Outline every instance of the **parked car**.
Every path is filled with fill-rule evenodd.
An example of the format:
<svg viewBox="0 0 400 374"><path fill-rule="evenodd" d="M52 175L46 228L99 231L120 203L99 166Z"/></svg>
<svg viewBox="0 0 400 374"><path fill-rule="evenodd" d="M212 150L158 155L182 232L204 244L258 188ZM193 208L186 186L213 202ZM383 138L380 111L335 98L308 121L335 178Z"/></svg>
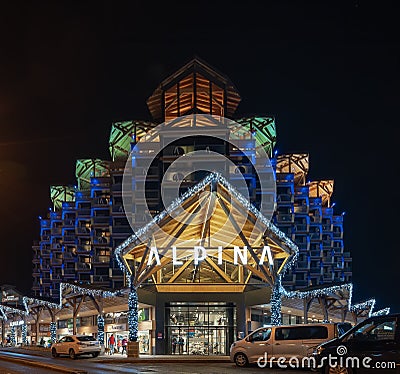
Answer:
<svg viewBox="0 0 400 374"><path fill-rule="evenodd" d="M314 352L314 356L319 364L322 368L323 373L332 374L375 373L400 373L400 314L391 314L393 315L376 316L368 318L351 329L342 336L322 344L317 347ZM328 361L329 357L334 357L331 367ZM367 368L364 363L371 367ZM342 356L342 362L339 361Z"/></svg>
<svg viewBox="0 0 400 374"><path fill-rule="evenodd" d="M242 367L250 363L255 363L260 357L264 357L266 352L267 357L284 357L286 360L292 357L296 357L301 360L303 357L307 357L312 353L314 348L323 342L330 340L341 335L346 331L352 327L347 323L320 323L318 324L308 324L264 327L256 330L243 339L233 343L230 349L230 358L237 366Z"/></svg>
<svg viewBox="0 0 400 374"><path fill-rule="evenodd" d="M73 359L80 355L89 354L96 358L100 354L101 350L101 346L99 342L93 336L87 335L70 335L64 337L57 342L52 344L51 348L52 356L55 358L61 355L67 355Z"/></svg>

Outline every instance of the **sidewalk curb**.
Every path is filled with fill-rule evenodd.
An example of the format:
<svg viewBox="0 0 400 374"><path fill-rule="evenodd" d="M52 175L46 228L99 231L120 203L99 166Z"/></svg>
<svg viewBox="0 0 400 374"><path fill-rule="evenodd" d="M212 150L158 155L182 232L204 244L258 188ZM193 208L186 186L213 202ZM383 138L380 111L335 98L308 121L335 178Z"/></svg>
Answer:
<svg viewBox="0 0 400 374"><path fill-rule="evenodd" d="M22 365L37 367L44 368L55 371L60 372L74 374L86 374L87 372L88 371L77 369L72 369L65 367L57 365L49 364L30 360L11 357L5 356L0 354L0 360L13 362L15 363L19 363Z"/></svg>
<svg viewBox="0 0 400 374"><path fill-rule="evenodd" d="M230 363L230 359L211 359L213 360L202 359L200 360L195 358L185 359L174 359L162 358L158 359L148 358L127 358L123 359L97 359L91 361L98 363L112 364L119 363L117 364L123 363L149 363L153 364L162 363L200 363L198 362L205 363Z"/></svg>

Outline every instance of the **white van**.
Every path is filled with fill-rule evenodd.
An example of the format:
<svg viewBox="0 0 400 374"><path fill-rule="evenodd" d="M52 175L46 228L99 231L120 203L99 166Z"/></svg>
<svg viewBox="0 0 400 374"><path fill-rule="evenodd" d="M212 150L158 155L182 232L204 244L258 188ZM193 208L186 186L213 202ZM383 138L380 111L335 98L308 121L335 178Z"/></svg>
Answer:
<svg viewBox="0 0 400 374"><path fill-rule="evenodd" d="M308 324L264 327L256 330L243 339L233 343L230 349L230 358L237 366L242 367L250 363L255 363L260 357L264 358L267 353L268 360L274 356L276 360L282 357L288 360L293 357L295 357L300 360L312 353L312 349L322 343L340 336L352 327L349 323L319 323L317 324Z"/></svg>

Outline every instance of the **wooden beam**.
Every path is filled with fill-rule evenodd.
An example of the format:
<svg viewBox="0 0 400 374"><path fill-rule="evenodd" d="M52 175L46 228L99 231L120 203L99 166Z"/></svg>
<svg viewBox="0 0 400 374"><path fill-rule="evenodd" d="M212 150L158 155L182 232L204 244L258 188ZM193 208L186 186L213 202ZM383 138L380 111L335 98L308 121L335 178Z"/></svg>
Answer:
<svg viewBox="0 0 400 374"><path fill-rule="evenodd" d="M258 258L255 254L247 239L241 230L234 218L230 213L228 208L222 198L218 197L219 201L220 204L225 214L228 218L237 232L237 233L243 242L247 247L250 254L256 263L260 262ZM270 278L272 281L273 284L275 281L274 277L272 273L268 274L266 270L263 266L260 266L261 271L263 272L266 278Z"/></svg>
<svg viewBox="0 0 400 374"><path fill-rule="evenodd" d="M193 261L193 259L189 260L188 260L182 265L180 267L172 276L168 281L167 283L173 283Z"/></svg>
<svg viewBox="0 0 400 374"><path fill-rule="evenodd" d="M207 257L206 256L205 260L227 283L233 283L230 277L228 277L226 273L221 270L216 263L209 258Z"/></svg>

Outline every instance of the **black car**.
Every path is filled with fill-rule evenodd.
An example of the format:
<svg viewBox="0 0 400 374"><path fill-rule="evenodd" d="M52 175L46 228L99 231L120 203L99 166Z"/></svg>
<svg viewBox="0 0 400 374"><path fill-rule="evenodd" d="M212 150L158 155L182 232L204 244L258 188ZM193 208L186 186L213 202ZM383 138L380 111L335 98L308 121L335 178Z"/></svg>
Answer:
<svg viewBox="0 0 400 374"><path fill-rule="evenodd" d="M392 314L390 315L376 316L368 318L351 329L341 336L322 344L315 349L314 356L323 373L328 374L339 374L372 373L383 374L400 373L400 314Z"/></svg>

